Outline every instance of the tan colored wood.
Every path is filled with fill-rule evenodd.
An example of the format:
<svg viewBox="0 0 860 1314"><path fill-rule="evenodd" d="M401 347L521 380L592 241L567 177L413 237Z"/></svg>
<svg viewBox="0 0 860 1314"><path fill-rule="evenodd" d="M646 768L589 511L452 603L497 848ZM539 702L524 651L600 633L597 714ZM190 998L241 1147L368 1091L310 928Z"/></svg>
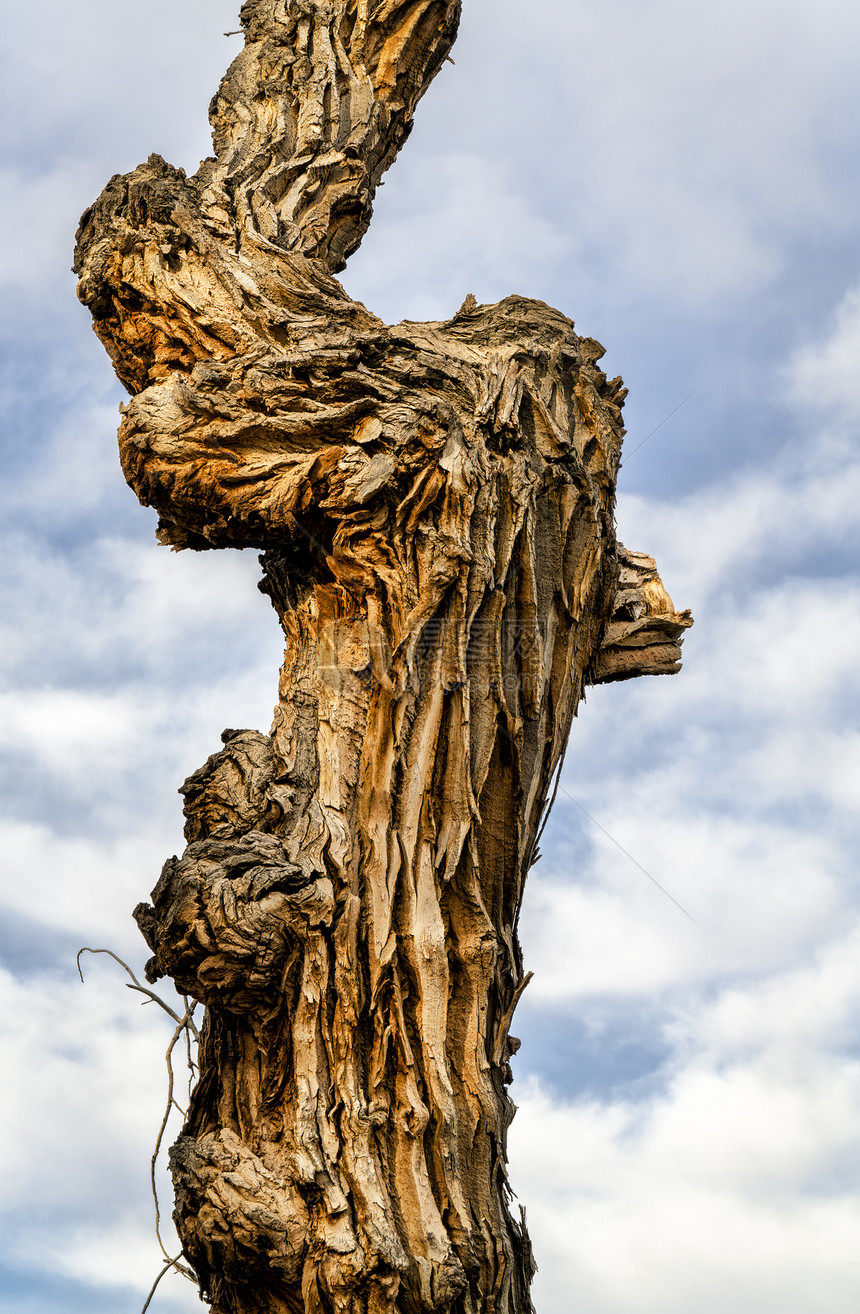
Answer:
<svg viewBox="0 0 860 1314"><path fill-rule="evenodd" d="M178 1230L202 1288L218 1314L526 1314L533 1266L524 1219L511 1213L506 1161L513 1009L526 981L515 927L552 780L586 683L675 670L687 613L677 614L649 558L618 548L612 521L625 389L598 368L603 349L547 305L515 296L485 307L470 296L451 321L386 327L333 278L368 226L374 189L408 133L416 103L450 51L460 12L455 0L250 0L240 12L246 41L211 105L215 153L192 179L157 158L112 181L81 221L76 258L80 295L129 393L119 434L123 472L143 503L159 511L158 538L176 549L256 546L287 643L272 733L225 731L223 748L184 784L187 846L135 914L152 951L148 980L166 976L207 1007L192 1109L172 1156Z"/></svg>

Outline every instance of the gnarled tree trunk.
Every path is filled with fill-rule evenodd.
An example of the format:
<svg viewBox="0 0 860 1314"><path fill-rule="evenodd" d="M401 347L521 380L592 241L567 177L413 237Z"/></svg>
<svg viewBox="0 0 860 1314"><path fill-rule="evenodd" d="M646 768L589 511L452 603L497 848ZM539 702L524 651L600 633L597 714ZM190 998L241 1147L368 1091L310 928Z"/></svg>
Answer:
<svg viewBox="0 0 860 1314"><path fill-rule="evenodd" d="M460 18L457 0L252 0L240 12L246 40L212 103L215 153L191 179L156 156L127 176L114 178L81 222L76 258L80 293L131 397L119 431L123 471L143 503L159 510L159 539L175 548L257 547L287 642L272 733L224 731L224 747L184 784L187 851L166 864L150 904L135 913L152 951L148 979L166 976L206 1006L198 1088L172 1157L178 1230L203 1291L219 1314L430 1314L526 1314L533 1266L524 1222L509 1213L506 1168L512 1013L525 983L516 927L523 887L572 719L587 683L677 670L681 632L691 621L675 612L650 559L616 543L613 516L624 388L597 368L602 349L556 310L518 297L479 307L471 296L450 322L384 326L333 279L368 227L374 188L408 133L415 104L449 52Z"/></svg>

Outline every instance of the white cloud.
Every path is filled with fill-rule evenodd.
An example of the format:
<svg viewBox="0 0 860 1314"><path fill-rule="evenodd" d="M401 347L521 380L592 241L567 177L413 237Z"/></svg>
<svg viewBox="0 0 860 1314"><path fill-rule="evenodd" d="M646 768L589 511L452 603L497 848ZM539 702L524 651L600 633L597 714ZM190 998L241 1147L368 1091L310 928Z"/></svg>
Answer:
<svg viewBox="0 0 860 1314"><path fill-rule="evenodd" d="M70 149L80 158L102 159L110 153L117 157L113 172L135 167L155 149L180 166L196 168L198 157L209 150L207 112L209 101L227 65L241 47L236 38L224 39L223 31L237 25L238 0L186 0L179 6L168 0L147 0L147 4L118 8L108 0L82 0L72 8L60 0L47 0L37 8L22 5L7 16L2 101L10 148L29 158L25 146L38 139L42 155Z"/></svg>
<svg viewBox="0 0 860 1314"><path fill-rule="evenodd" d="M380 195L377 218L350 276L370 303L393 294L386 261L393 238L417 260L417 278L404 258L396 262L412 299L427 244L439 248L425 221L443 209L445 226L459 225L463 252L472 251L475 231L508 228L512 267L504 291L529 290L558 304L560 282L577 317L584 303L632 301L646 293L660 312L699 314L757 297L794 257L797 238L844 237L851 229L859 195L853 171L844 166L859 105L855 71L860 45L856 9L845 0L826 0L824 7L764 0L754 6L731 0L714 7L669 0L644 5L636 0L590 6L562 0L530 0L527 17L519 0L474 0L465 8L455 68L446 67L423 102L413 141ZM441 147L453 162L468 144L470 154L485 159L477 178L504 160L518 197L540 198L542 216L551 215L567 243L548 266L536 223L520 223L521 206L498 209L495 189L446 174ZM461 248L451 239L444 254L458 264ZM447 283L446 259L431 276ZM453 184L454 193L441 208L440 199ZM482 269L480 248L471 267Z"/></svg>
<svg viewBox="0 0 860 1314"><path fill-rule="evenodd" d="M703 1051L737 1065L750 1056L778 1065L784 1070L801 1070L806 1053L817 1048L837 1053L860 1054L856 1023L860 997L860 919L854 925L839 930L805 966L795 967L749 984L729 986L713 1004L701 1011L682 1011L669 1026L682 1055Z"/></svg>
<svg viewBox="0 0 860 1314"><path fill-rule="evenodd" d="M141 1010L139 997L124 989L124 972L106 959L83 958L87 986L79 982L72 963L66 976L38 976L22 983L0 969L0 1038L8 1080L3 1082L0 1146L4 1167L0 1212L4 1226L6 1263L23 1270L56 1272L97 1286L135 1287L144 1294L159 1270L160 1259L154 1235L147 1169L166 1095L166 1077L162 1057L173 1025L154 1005ZM183 1291L177 1309L200 1308L196 1295L189 1287L190 1297ZM168 1244L178 1247L166 1208L162 1232ZM166 1201L170 1197L163 1175L159 1186ZM178 1293L165 1292L175 1302Z"/></svg>
<svg viewBox="0 0 860 1314"><path fill-rule="evenodd" d="M680 679L595 690L576 725L563 782L604 827L699 920L694 928L620 851L562 798L545 837L546 857L529 882L523 922L526 963L537 968L529 1008L554 1007L556 1054L575 1053L563 1019L572 1012L611 1055L638 1016L652 1068L602 1091L582 1073L589 1097L572 1102L532 1081L514 1093L522 1109L512 1131L512 1180L529 1211L541 1267L534 1298L542 1314L580 1307L594 1314L715 1314L727 1308L766 1314L840 1314L860 1297L855 1238L860 1217L860 1055L855 1028L860 992L860 906L856 885L856 793L860 769L857 719L860 588L844 536L857 530L857 456L817 408L803 435L766 470L727 478L673 504L644 496L623 499L618 513L626 543L655 553L678 605L692 604L697 619ZM808 402L829 370L829 393L843 404L838 426L852 420L854 301L848 298L824 341L797 354L785 376L796 379L795 400Z"/></svg>
<svg viewBox="0 0 860 1314"><path fill-rule="evenodd" d="M713 482L686 497L665 498L621 493L618 504L619 534L628 546L657 555L668 587L678 605L697 607L711 593L729 601L747 591L753 572L779 578L803 569L814 550L827 549L830 569L837 575L851 571L851 559L844 555L843 545L860 527L860 463L856 448L834 443L832 432L826 431L795 445L789 445L770 459L770 469L752 468Z"/></svg>
<svg viewBox="0 0 860 1314"><path fill-rule="evenodd" d="M47 768L60 772L89 772L96 763L108 771L115 770L127 756L143 725L144 708L133 709L128 700L120 695L101 695L71 690L44 690L32 693L25 699L16 691L0 696L0 746L19 753L34 749Z"/></svg>
<svg viewBox="0 0 860 1314"><path fill-rule="evenodd" d="M786 371L793 400L823 414L834 411L856 422L860 421L860 287L854 287L847 292L836 310L830 332L821 341L806 346L799 351Z"/></svg>
<svg viewBox="0 0 860 1314"><path fill-rule="evenodd" d="M855 1237L860 1215L860 1199L847 1193L798 1189L796 1181L816 1165L808 1160L799 1165L795 1136L799 1133L821 1153L820 1128L824 1120L839 1116L848 1145L859 1133L852 1107L858 1095L858 1081L831 1099L802 1096L775 1081L732 1073L679 1084L663 1107L643 1117L620 1106L559 1106L532 1089L514 1126L513 1169L534 1230L540 1235L540 1270L533 1297L542 1314L563 1314L578 1307L596 1314L719 1314L727 1308L766 1314L843 1314L860 1296Z"/></svg>
<svg viewBox="0 0 860 1314"><path fill-rule="evenodd" d="M522 920L528 956L541 965L532 992L545 1000L666 990L731 973L773 971L827 939L857 904L851 877L856 829L851 820L860 770L860 728L847 711L860 695L860 581L826 578L781 578L777 515L749 516L750 490L741 483L710 489L669 510L643 498L636 502L639 525L627 542L656 553L679 606L692 603L696 618L680 679L595 690L575 727L560 797L543 845L547 857L532 879ZM791 505L795 514L790 526L799 555L825 526L826 513L814 498L809 503L789 480L768 486L772 507ZM698 932L616 846L567 802L564 792L576 799L700 924ZM735 526L742 525L740 546L732 540Z"/></svg>
<svg viewBox="0 0 860 1314"><path fill-rule="evenodd" d="M593 854L566 862L557 850L544 861L552 874L532 878L521 922L527 961L537 968L531 998L547 1002L675 991L687 984L773 970L804 954L835 929L844 911L840 882L846 875L846 861L837 844L784 827L771 826L759 815L744 824L713 814L696 815L690 804L656 811L635 797L631 815L591 802L589 810L688 913L695 925L621 853L597 831ZM555 819L559 830L571 816L572 809L563 809Z"/></svg>
<svg viewBox="0 0 860 1314"><path fill-rule="evenodd" d="M172 554L157 545L120 538L96 538L74 550L21 534L6 541L6 559L12 564L3 591L0 632L9 714L3 735L14 738L30 731L41 755L70 753L77 737L82 753L97 754L99 729L113 744L169 719L180 725L208 713L252 718L249 723L268 729L277 689L277 670L283 651L282 635L270 605L256 587L261 574L255 553ZM92 744L82 724L89 715L93 720ZM50 737L37 731L54 721ZM108 690L93 690L93 682L108 684Z"/></svg>
<svg viewBox="0 0 860 1314"><path fill-rule="evenodd" d="M12 166L0 168L0 192L12 201L0 209L0 285L13 290L44 294L46 287L57 281L72 298L74 283L69 271L73 246L73 217L81 211L79 166L67 161L34 177L25 169Z"/></svg>
<svg viewBox="0 0 860 1314"><path fill-rule="evenodd" d="M13 821L0 822L0 839L4 855L4 888L2 898L3 914L34 918L47 940L50 931L95 947L108 947L140 964L149 956L130 913L134 906L147 897L157 881L164 861L182 847L180 803L159 798L160 808L147 807L144 817L133 817L130 799L126 801L126 834L118 839L56 833L46 826Z"/></svg>
<svg viewBox="0 0 860 1314"><path fill-rule="evenodd" d="M712 1314L730 1307L765 1314L842 1314L860 1295L855 1238L860 1215L857 1169L860 1164L860 1063L841 1052L852 1031L860 995L857 930L834 943L813 968L726 990L712 1003L689 999L674 1027L674 1049L662 1091L644 1101L610 1099L565 1103L551 1097L534 1081L519 1096L521 1111L512 1130L512 1169L515 1183L540 1240L536 1303L544 1314L559 1314L578 1306L594 1314L683 1314L694 1308Z"/></svg>
<svg viewBox="0 0 860 1314"><path fill-rule="evenodd" d="M517 176L505 160L489 160L452 143L447 152L423 156L420 171L406 172L398 184L395 180L396 201L389 206L385 192L380 191L367 255L360 251L343 276L344 286L360 299L366 296L375 312L390 319L447 319L454 314L470 290L480 302L491 303L512 292L524 293L551 274L573 244L570 235L533 207ZM428 193L427 179L434 179Z"/></svg>

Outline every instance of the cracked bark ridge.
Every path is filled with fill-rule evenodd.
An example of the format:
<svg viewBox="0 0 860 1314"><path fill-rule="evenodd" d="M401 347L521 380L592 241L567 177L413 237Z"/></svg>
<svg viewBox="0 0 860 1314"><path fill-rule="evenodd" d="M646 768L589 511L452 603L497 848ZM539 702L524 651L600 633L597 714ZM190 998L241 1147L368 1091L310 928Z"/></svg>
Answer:
<svg viewBox="0 0 860 1314"><path fill-rule="evenodd" d="M118 437L124 474L143 503L159 511L158 539L175 548L256 547L287 644L272 732L225 730L222 748L184 784L187 850L169 861L137 920L152 952L147 979L165 976L206 1005L198 1084L171 1162L182 1246L216 1314L528 1314L533 1263L524 1218L511 1214L506 1162L513 1010L526 981L515 927L554 773L586 684L675 671L688 613L677 614L650 559L616 544L613 515L625 389L598 368L603 349L554 309L516 296L482 307L470 296L450 321L385 327L333 278L368 226L374 189L410 130L415 104L448 55L460 13L453 0L250 0L240 11L246 42L211 104L215 154L191 179L158 157L110 183L81 221L75 262L81 296L129 393Z"/></svg>

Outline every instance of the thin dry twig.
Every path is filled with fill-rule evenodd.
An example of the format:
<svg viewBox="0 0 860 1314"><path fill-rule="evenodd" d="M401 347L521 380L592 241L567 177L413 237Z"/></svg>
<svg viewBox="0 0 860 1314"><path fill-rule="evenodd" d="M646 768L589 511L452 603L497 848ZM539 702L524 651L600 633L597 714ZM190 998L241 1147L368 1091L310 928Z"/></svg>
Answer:
<svg viewBox="0 0 860 1314"><path fill-rule="evenodd" d="M162 1279L172 1267L183 1273L188 1272L178 1262L181 1255L168 1262L159 1273L152 1286L140 1314L145 1314L150 1305L156 1290Z"/></svg>
<svg viewBox="0 0 860 1314"><path fill-rule="evenodd" d="M151 1158L150 1167L150 1183L155 1212L155 1228L156 1238L165 1259L170 1259L160 1233L160 1208L157 1191L156 1174L157 1163L161 1150L163 1138L171 1112L175 1102L173 1097L174 1079L172 1060L172 1052L184 1028L180 1025L175 1030L167 1049L165 1057L168 1074L168 1088L166 1105Z"/></svg>
<svg viewBox="0 0 860 1314"><path fill-rule="evenodd" d="M566 756L568 744L566 742L560 755L555 777L554 787L545 808L539 829L533 845L529 867L534 866L540 858L539 844L554 806L560 785L561 776Z"/></svg>
<svg viewBox="0 0 860 1314"><path fill-rule="evenodd" d="M169 1004L153 991L142 985L128 964L110 949L83 947L77 952L76 961L80 979L85 982L80 960L83 953L104 954L110 957L124 969L131 979L132 984L126 986L146 996L146 1001L158 1004L177 1024L165 1055L168 1078L167 1102L150 1162L150 1182L155 1211L155 1232L159 1247L167 1263L154 1282L141 1312L145 1314L161 1280L171 1268L196 1284L196 1277L192 1270L179 1262L181 1254L171 1259L163 1242L160 1231L160 1208L157 1191L156 1171L165 1132L173 1108L184 1118L186 1114L174 1097L175 1080L172 1056L175 1046L184 1032L186 1044L186 1058L189 1075L188 1086L189 1100L198 1069L193 1057L192 1040L199 1041L199 1032L193 1020L196 1003L183 994L184 1013L181 1017Z"/></svg>
<svg viewBox="0 0 860 1314"><path fill-rule="evenodd" d="M188 1036L190 1018L196 1004L186 1002L186 1012L185 1017L176 1028L170 1041L165 1056L168 1078L168 1088L166 1104L150 1163L150 1182L155 1211L155 1229L157 1241L165 1259L170 1259L160 1234L160 1207L157 1191L156 1171L165 1132L173 1107L184 1117L185 1113L174 1098L174 1088L175 1080L172 1057L173 1051L183 1032ZM196 1280L190 1270L171 1261L171 1264L192 1281ZM191 1062L189 1047L189 1064Z"/></svg>
<svg viewBox="0 0 860 1314"><path fill-rule="evenodd" d="M199 1067L195 1064L191 1045L192 1033L190 1026L186 1026L185 1030L186 1048L186 1059L188 1071L188 1100L190 1101L194 1082L199 1072ZM187 995L182 995L185 1006L186 1014L190 1022L196 1005L190 1004Z"/></svg>
<svg viewBox="0 0 860 1314"><path fill-rule="evenodd" d="M80 963L81 955L86 952L93 954L106 954L116 961L129 975L133 983L126 988L139 992L158 1005L179 1025L185 1025L184 1021L166 1001L153 991L142 985L128 964L111 950L102 948L96 949L88 947L82 947L75 957L80 978L83 983L84 978ZM195 1039L199 1041L199 1034L186 1009L188 1024Z"/></svg>

